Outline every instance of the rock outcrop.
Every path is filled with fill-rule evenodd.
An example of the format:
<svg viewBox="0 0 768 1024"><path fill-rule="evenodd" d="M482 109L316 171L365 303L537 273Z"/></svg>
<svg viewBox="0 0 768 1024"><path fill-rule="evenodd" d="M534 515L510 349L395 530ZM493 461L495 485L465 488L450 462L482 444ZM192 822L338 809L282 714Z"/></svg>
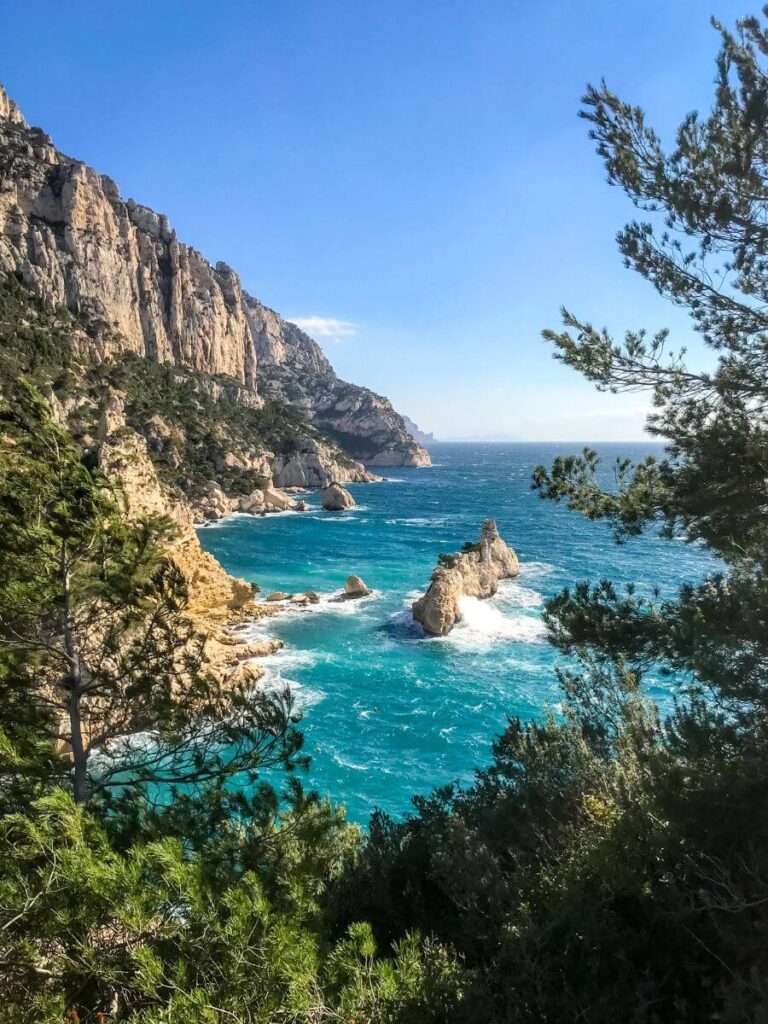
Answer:
<svg viewBox="0 0 768 1024"><path fill-rule="evenodd" d="M162 488L147 452L146 443L138 434L126 426L120 415L120 397L114 394L108 397L105 407L111 422L111 431L103 436L98 451L99 466L106 476L114 481L120 503L127 517L133 519L149 516L170 516L177 523L177 536L170 545L169 554L187 580L189 593L188 610L193 620L201 616L211 616L226 619L230 612L244 609L252 604L255 587L243 580L230 577L214 557L202 549L192 524L192 515L186 503L171 496Z"/></svg>
<svg viewBox="0 0 768 1024"><path fill-rule="evenodd" d="M337 482L332 482L329 486L325 488L322 494L322 507L328 511L343 511L349 508L355 507L356 503L351 494Z"/></svg>
<svg viewBox="0 0 768 1024"><path fill-rule="evenodd" d="M344 597L347 599L354 599L370 595L372 591L359 576L353 575L349 575L345 583L344 590Z"/></svg>
<svg viewBox="0 0 768 1024"><path fill-rule="evenodd" d="M435 635L446 635L461 618L460 603L462 597L488 598L495 594L501 579L514 577L519 574L519 564L515 552L500 538L495 521L488 519L483 524L479 542L466 545L461 553L442 556L432 575L428 591L412 605L414 619L420 623L426 632Z"/></svg>
<svg viewBox="0 0 768 1024"><path fill-rule="evenodd" d="M378 482L382 478L368 471L359 463L348 460L345 464L334 458L326 446L313 441L305 442L304 449L283 455L279 453L273 457L272 474L275 486L286 490L294 487L311 488L325 487L333 481L341 484Z"/></svg>
<svg viewBox="0 0 768 1024"><path fill-rule="evenodd" d="M57 150L43 130L28 126L18 108L0 86L0 272L14 272L50 307L63 305L101 328L88 356L97 361L127 350L158 362L212 375L224 375L243 386L242 401L257 406L264 396L292 405L308 422L327 432L357 459L375 465L429 465L429 454L415 441L389 401L363 388L340 381L315 341L244 291L236 273L223 261L211 266L199 252L179 241L167 217L120 195L116 182ZM277 466L276 483L286 485L289 479L321 487L329 478L311 474L311 459L303 466ZM332 475L339 480L350 479L339 466Z"/></svg>
<svg viewBox="0 0 768 1024"><path fill-rule="evenodd" d="M204 650L208 668L229 684L240 685L255 683L264 673L264 669L249 659L274 652L281 641L265 641L259 648L222 630L233 620L247 617L250 622L271 612L265 606L254 602L255 587L244 580L229 576L218 561L209 553L202 550L192 523L192 513L185 501L172 495L161 485L147 451L146 440L125 424L120 394L112 393L106 400L100 422L98 455L99 467L114 484L119 501L128 519L137 519L147 516L169 516L177 523L177 535L169 544L168 553L187 581L188 595L186 613L199 632L206 637Z"/></svg>

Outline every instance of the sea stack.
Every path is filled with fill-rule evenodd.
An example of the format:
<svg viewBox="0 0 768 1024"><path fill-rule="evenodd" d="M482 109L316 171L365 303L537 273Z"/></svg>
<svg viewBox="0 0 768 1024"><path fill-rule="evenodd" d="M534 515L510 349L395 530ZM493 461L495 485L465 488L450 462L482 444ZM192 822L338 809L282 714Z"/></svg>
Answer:
<svg viewBox="0 0 768 1024"><path fill-rule="evenodd" d="M346 509L354 507L356 503L350 492L336 482L331 482L324 490L322 494L322 506L325 510L332 511L342 511Z"/></svg>
<svg viewBox="0 0 768 1024"><path fill-rule="evenodd" d="M479 542L466 544L462 552L449 555L441 555L426 593L412 605L414 619L420 623L425 631L433 635L447 635L460 618L460 599L464 596L488 598L497 592L499 580L519 576L519 564L515 552L501 539L494 519L484 520Z"/></svg>

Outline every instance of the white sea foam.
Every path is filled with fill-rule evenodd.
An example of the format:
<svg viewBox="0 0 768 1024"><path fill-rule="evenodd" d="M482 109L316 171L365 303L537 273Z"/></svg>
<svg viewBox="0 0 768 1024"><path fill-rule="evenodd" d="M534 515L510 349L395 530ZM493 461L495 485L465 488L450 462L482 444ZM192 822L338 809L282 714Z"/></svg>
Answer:
<svg viewBox="0 0 768 1024"><path fill-rule="evenodd" d="M506 581L501 592L491 599L486 600L465 596L460 599L460 619L449 634L441 637L427 636L413 617L411 605L422 594L415 589L405 596L403 609L391 616L390 623L405 630L411 630L429 642L451 644L459 647L480 648L499 642L539 643L544 638L545 630L542 620L537 615L511 614L506 609L534 609L542 603L542 597L534 591L514 584L514 581Z"/></svg>
<svg viewBox="0 0 768 1024"><path fill-rule="evenodd" d="M335 591L320 595L319 601L305 604L293 603L289 600L271 603L276 613L268 619L259 621L251 626L246 627L248 638L269 636L264 627L264 621L268 625L270 621L277 617L325 613L340 615L353 615L362 611L372 603L381 600L384 596L382 592L377 590L372 590L370 594L355 599L345 599L343 588Z"/></svg>
<svg viewBox="0 0 768 1024"><path fill-rule="evenodd" d="M459 603L461 618L447 638L460 645L476 647L499 641L513 641L533 643L541 641L544 635L544 625L539 617L524 615L505 615L496 603L466 596L461 598Z"/></svg>
<svg viewBox="0 0 768 1024"><path fill-rule="evenodd" d="M519 583L515 580L502 580L499 585L499 589L495 599L497 603L504 606L520 608L533 608L540 607L543 603L543 596L536 591Z"/></svg>
<svg viewBox="0 0 768 1024"><path fill-rule="evenodd" d="M288 509L280 511L259 513L254 514L235 511L218 520L195 524L196 530L207 530L224 528L242 519L250 520L255 522L290 516L302 516L304 512L294 509ZM317 511L320 506L311 506L307 511Z"/></svg>
<svg viewBox="0 0 768 1024"><path fill-rule="evenodd" d="M302 711L321 702L326 696L324 691L308 687L292 677L296 669L306 668L318 659L314 652L294 649L284 649L269 658L265 665L266 673L258 683L259 692L280 694L289 689L298 710Z"/></svg>
<svg viewBox="0 0 768 1024"><path fill-rule="evenodd" d="M520 563L520 576L525 579L538 579L549 575L555 570L555 566L545 562L537 562L532 562Z"/></svg>
<svg viewBox="0 0 768 1024"><path fill-rule="evenodd" d="M334 515L327 514L323 515L314 515L309 518L328 524L340 524L358 521L359 517L355 515L347 514L340 515L336 514Z"/></svg>
<svg viewBox="0 0 768 1024"><path fill-rule="evenodd" d="M337 752L332 752L331 755L334 761L341 766L357 771L367 771L370 769L370 765L356 763L343 757Z"/></svg>
<svg viewBox="0 0 768 1024"><path fill-rule="evenodd" d="M385 521L387 525L396 525L411 528L425 527L430 528L446 526L450 521L448 517L444 516L437 516L435 517L410 517L390 518Z"/></svg>
<svg viewBox="0 0 768 1024"><path fill-rule="evenodd" d="M203 523L197 523L193 525L197 531L220 529L231 524L235 517L234 514L228 517L215 521L210 521Z"/></svg>

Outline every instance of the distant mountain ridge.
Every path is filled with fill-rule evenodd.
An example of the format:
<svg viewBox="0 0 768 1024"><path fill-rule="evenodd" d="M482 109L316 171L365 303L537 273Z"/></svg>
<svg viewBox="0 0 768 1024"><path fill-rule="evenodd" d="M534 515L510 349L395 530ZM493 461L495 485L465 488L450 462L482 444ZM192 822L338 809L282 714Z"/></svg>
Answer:
<svg viewBox="0 0 768 1024"><path fill-rule="evenodd" d="M125 351L196 372L230 377L250 393L249 402L260 396L288 403L309 422L332 437L357 459L375 465L429 465L429 456L388 400L367 389L340 380L315 340L243 290L237 273L222 261L213 266L197 251L179 241L167 217L131 200L123 201L114 181L57 150L48 134L27 124L19 108L0 85L0 272L13 273L50 307L62 305L99 327L99 346L91 356L101 360Z"/></svg>

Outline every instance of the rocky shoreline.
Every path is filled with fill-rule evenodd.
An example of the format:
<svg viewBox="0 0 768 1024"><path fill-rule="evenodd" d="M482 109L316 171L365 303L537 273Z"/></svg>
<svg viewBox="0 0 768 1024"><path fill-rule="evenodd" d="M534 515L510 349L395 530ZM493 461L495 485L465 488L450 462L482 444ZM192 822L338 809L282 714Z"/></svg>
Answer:
<svg viewBox="0 0 768 1024"><path fill-rule="evenodd" d="M265 474L259 482L259 486L246 495L228 495L217 480L206 481L204 496L191 504L195 525L203 525L221 520L235 513L265 516L272 513L289 511L300 512L310 511L311 507L306 501L295 496L318 488L301 485L293 485L282 488L277 485L274 477ZM342 511L356 506L355 498L335 479L327 483L322 490L322 507L327 511ZM381 482L383 478L363 469L353 477L356 482L372 483Z"/></svg>
<svg viewBox="0 0 768 1024"><path fill-rule="evenodd" d="M310 511L310 506L306 501L295 496L323 487L322 503L325 510L339 511L357 504L341 482L372 483L381 482L383 478L368 471L363 467L354 472L344 472L341 467L336 466L337 476L325 481L321 477L320 482L280 486L280 477L270 473L267 461L256 488L246 494L227 494L220 482L212 478L204 484L205 492L202 497L191 503L196 525L219 521L236 512L254 515L267 515L271 513L290 511L301 512Z"/></svg>

